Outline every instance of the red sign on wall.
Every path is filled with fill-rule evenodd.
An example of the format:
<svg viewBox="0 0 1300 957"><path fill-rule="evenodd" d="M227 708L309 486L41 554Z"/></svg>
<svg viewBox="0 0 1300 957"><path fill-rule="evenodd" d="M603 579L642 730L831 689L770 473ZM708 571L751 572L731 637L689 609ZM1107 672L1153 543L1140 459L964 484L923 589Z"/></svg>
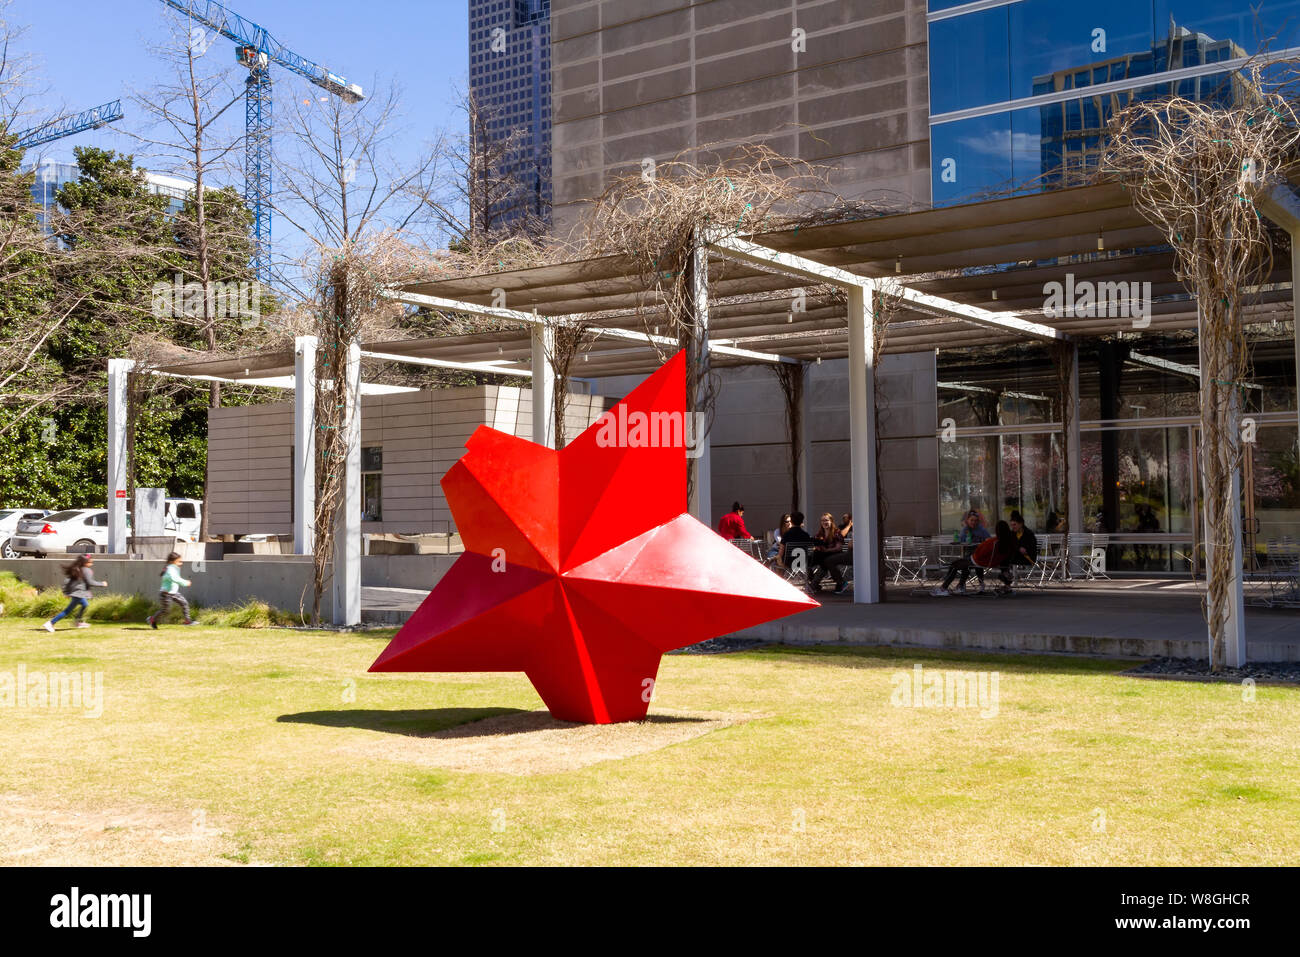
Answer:
<svg viewBox="0 0 1300 957"><path fill-rule="evenodd" d="M115 497L119 499L123 499L127 498L126 490L115 490Z"/></svg>

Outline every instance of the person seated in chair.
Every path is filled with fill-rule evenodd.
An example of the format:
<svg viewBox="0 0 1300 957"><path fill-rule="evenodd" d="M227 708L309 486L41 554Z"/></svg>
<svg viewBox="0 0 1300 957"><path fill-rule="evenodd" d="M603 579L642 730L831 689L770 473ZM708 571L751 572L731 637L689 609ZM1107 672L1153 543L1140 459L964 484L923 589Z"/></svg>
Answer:
<svg viewBox="0 0 1300 957"><path fill-rule="evenodd" d="M950 564L947 575L941 585L929 593L936 597L945 597L953 594L964 595L967 576L973 571L982 578L983 571L1001 566L1016 552L1016 539L1007 522L999 521L996 526L994 535L981 541L970 554L957 558ZM959 579L955 588L950 589L955 579Z"/></svg>
<svg viewBox="0 0 1300 957"><path fill-rule="evenodd" d="M786 513L782 515L778 528L773 533L773 538L772 543L767 552L766 559L770 562L778 557L780 553L780 545L785 535L793 526L792 517L791 513Z"/></svg>
<svg viewBox="0 0 1300 957"><path fill-rule="evenodd" d="M783 568L794 572L794 558L796 554L804 554L804 564L802 571L808 574L811 570L813 538L804 528L805 515L801 512L795 512L790 515L791 525L782 535L778 553L778 561Z"/></svg>
<svg viewBox="0 0 1300 957"><path fill-rule="evenodd" d="M819 591L822 578L828 573L835 584L835 594L842 595L848 589L844 573L844 566L852 561L851 553L845 546L844 537L830 512L822 515L819 533L814 537L813 566L810 574L809 589L815 596Z"/></svg>
<svg viewBox="0 0 1300 957"><path fill-rule="evenodd" d="M1025 524L1022 513L1013 509L1009 521L1009 526L1015 540L1013 553L1002 563L999 576L1004 589L1009 590L1013 579L1011 565L1033 566L1038 558L1038 547L1035 535Z"/></svg>

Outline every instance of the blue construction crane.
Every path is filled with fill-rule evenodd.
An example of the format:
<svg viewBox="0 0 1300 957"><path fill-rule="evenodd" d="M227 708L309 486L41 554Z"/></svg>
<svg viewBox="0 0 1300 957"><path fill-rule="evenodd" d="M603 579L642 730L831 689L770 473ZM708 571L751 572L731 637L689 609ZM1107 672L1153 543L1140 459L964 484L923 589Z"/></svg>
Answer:
<svg viewBox="0 0 1300 957"><path fill-rule="evenodd" d="M270 254L272 165L271 160L272 84L268 67L275 63L304 77L312 83L350 103L356 103L365 97L361 87L290 51L272 37L266 29L209 0L162 0L162 2L235 43L237 60L249 70L246 88L245 199L253 215L254 269L259 280L268 284L271 276Z"/></svg>
<svg viewBox="0 0 1300 957"><path fill-rule="evenodd" d="M60 117L39 126L20 132L14 148L27 149L90 129L97 129L125 117L119 99L76 114Z"/></svg>

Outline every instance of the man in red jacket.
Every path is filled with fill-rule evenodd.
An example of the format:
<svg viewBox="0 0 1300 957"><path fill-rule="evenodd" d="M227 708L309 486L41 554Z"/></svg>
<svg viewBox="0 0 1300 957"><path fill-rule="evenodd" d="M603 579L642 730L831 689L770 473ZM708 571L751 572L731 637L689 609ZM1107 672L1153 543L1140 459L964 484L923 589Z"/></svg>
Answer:
<svg viewBox="0 0 1300 957"><path fill-rule="evenodd" d="M720 519L717 530L720 535L728 540L741 539L749 539L753 537L748 533L743 520L744 506L734 501L731 511Z"/></svg>

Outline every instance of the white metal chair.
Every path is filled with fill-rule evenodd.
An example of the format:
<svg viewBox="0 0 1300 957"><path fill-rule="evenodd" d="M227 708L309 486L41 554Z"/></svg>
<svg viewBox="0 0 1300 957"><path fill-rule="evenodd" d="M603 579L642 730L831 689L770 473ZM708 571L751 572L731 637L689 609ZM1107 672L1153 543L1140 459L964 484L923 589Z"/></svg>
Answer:
<svg viewBox="0 0 1300 957"><path fill-rule="evenodd" d="M731 544L761 563L764 557L761 548L761 541L753 539L730 539Z"/></svg>

